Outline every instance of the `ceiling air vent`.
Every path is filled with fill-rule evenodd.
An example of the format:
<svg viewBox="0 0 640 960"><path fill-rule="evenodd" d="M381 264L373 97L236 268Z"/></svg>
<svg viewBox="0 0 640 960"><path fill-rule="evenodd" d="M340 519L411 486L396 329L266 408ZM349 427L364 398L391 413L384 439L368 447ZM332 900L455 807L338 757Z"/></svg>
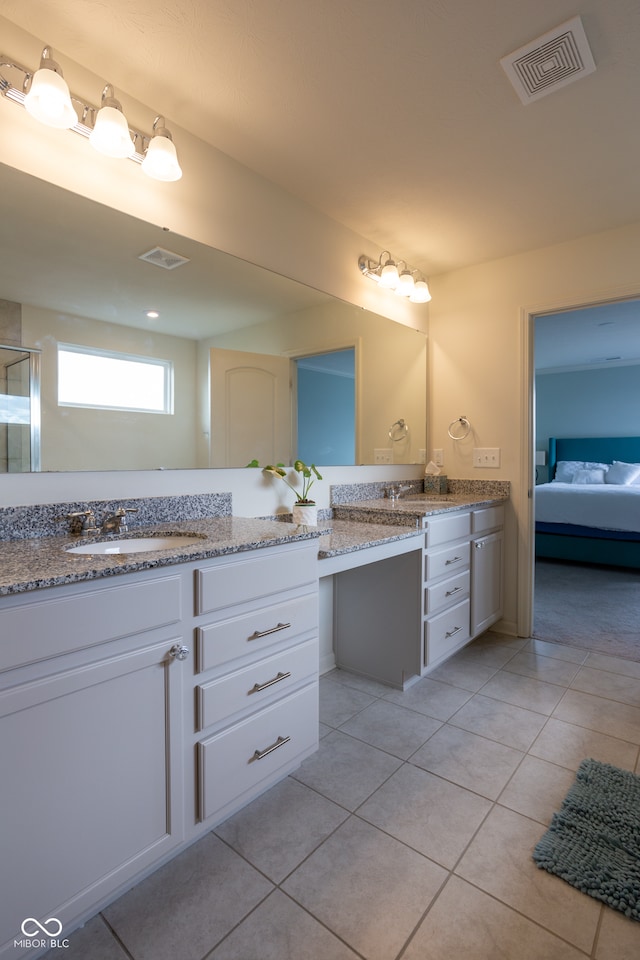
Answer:
<svg viewBox="0 0 640 960"><path fill-rule="evenodd" d="M595 71L596 67L581 20L575 17L503 58L499 61L523 104L527 104L544 96Z"/></svg>
<svg viewBox="0 0 640 960"><path fill-rule="evenodd" d="M139 256L140 259L164 269L171 270L184 264L190 262L189 259L160 247L156 247Z"/></svg>

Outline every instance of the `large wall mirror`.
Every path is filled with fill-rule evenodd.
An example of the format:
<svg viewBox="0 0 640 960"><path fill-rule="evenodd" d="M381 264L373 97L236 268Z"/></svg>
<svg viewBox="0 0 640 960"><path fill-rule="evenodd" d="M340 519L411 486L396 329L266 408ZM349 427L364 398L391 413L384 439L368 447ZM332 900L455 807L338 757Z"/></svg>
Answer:
<svg viewBox="0 0 640 960"><path fill-rule="evenodd" d="M255 457L261 462L290 461L303 445L318 464L339 465L350 457L355 464L420 462L426 446L426 335L152 224L128 216L0 164L0 245L0 346L32 348L40 353L40 462L42 471L239 467ZM105 364L108 400L66 399L61 388L66 375L59 362L61 347ZM126 398L130 370L136 382L136 362L165 370L163 408L145 409L152 389L145 386L141 400ZM313 385L303 424L323 420L318 442L298 435L297 374L301 362ZM26 469L13 463L0 450L0 471ZM95 386L98 374L88 372L88 387ZM348 443L341 433L348 428L354 435ZM344 366L345 351L351 358L351 367ZM400 420L404 429L391 429Z"/></svg>

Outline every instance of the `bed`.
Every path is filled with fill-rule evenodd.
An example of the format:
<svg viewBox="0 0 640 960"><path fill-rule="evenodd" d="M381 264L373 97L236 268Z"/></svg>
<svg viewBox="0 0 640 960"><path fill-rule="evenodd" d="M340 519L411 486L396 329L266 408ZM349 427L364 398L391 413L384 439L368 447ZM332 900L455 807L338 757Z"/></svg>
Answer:
<svg viewBox="0 0 640 960"><path fill-rule="evenodd" d="M604 438L549 438L549 482L535 486L535 529L536 557L559 559L640 569L640 437L608 437Z"/></svg>

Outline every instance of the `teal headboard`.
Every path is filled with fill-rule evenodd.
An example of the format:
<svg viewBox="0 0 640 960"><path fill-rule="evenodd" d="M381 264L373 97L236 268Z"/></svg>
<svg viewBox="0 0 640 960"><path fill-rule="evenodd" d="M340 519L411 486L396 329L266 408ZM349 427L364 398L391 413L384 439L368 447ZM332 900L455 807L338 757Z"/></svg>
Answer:
<svg viewBox="0 0 640 960"><path fill-rule="evenodd" d="M553 479L555 475L555 469L557 461L572 460L611 463L615 460L633 463L640 463L640 437L613 437L597 438L585 437L583 438L549 438L549 480Z"/></svg>

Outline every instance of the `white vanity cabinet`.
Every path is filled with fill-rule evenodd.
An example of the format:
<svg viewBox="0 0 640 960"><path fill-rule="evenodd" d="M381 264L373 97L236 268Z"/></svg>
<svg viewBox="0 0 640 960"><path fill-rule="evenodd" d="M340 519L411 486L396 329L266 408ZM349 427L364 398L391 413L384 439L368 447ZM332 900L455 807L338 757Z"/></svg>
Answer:
<svg viewBox="0 0 640 960"><path fill-rule="evenodd" d="M177 848L184 838L183 795L182 704L185 668L181 622L181 578L157 575L147 579L136 576L125 583L99 581L95 586L63 587L4 599L0 605L0 751L2 766L0 801L3 822L0 859L12 869L0 902L0 956L20 957L21 923L27 918L57 918L64 928L85 915L132 878Z"/></svg>
<svg viewBox="0 0 640 960"><path fill-rule="evenodd" d="M423 565L424 597L424 668L431 669L484 631L502 617L503 589L503 540L504 506L497 505L427 519Z"/></svg>
<svg viewBox="0 0 640 960"><path fill-rule="evenodd" d="M197 658L196 697L197 818L210 825L226 817L291 770L318 748L318 617L317 543L293 545L287 550L266 550L227 562L214 563L196 571L196 636Z"/></svg>
<svg viewBox="0 0 640 960"><path fill-rule="evenodd" d="M503 541L504 507L500 505L472 511L471 562L471 636L476 637L501 618L503 611Z"/></svg>
<svg viewBox="0 0 640 960"><path fill-rule="evenodd" d="M24 939L23 920L56 918L68 932L225 817L296 767L318 744L318 612L317 541L310 539L151 570L0 598L0 807L4 825L0 835L0 859L11 866L11 880L0 901L0 957L39 956L42 951L13 943Z"/></svg>

